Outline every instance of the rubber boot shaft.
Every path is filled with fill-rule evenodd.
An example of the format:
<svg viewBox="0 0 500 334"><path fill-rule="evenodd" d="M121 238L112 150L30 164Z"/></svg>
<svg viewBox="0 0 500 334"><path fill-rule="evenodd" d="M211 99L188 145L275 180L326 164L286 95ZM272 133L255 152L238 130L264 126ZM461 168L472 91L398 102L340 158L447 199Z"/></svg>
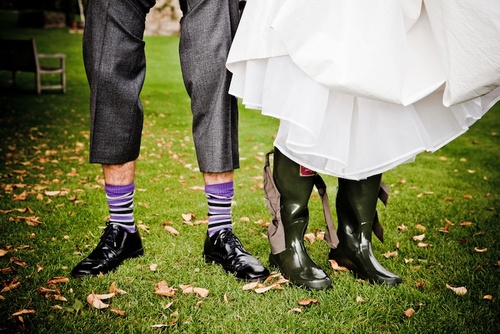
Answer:
<svg viewBox="0 0 500 334"><path fill-rule="evenodd" d="M339 244L338 248L330 250L329 258L335 260L342 266L346 267L355 273L358 277L374 283L393 285L401 283L401 278L383 267L374 256L372 248L372 231L382 174L379 174L364 180L357 181L344 179L339 178L339 185L336 202L337 215L338 219L338 230Z"/></svg>
<svg viewBox="0 0 500 334"><path fill-rule="evenodd" d="M302 286L313 289L322 289L330 287L332 283L327 274L312 260L308 254L304 244L304 235L307 228L309 218L308 203L314 184L314 176L300 176L300 166L285 156L275 148L273 170L273 177L277 188L281 195L280 202L280 211L285 234L285 240L286 250L277 254L270 254L270 263L278 267L283 275L293 283Z"/></svg>

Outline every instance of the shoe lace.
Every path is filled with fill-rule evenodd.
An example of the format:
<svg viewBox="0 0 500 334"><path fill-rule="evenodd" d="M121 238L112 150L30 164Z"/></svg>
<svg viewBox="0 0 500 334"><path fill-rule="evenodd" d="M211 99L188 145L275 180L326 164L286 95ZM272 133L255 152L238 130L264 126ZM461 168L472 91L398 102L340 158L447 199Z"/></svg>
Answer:
<svg viewBox="0 0 500 334"><path fill-rule="evenodd" d="M110 248L112 249L116 248L115 240L118 233L118 229L116 228L111 224L107 223L107 225L102 235L100 241L101 246L102 244L102 248L106 248L106 249Z"/></svg>

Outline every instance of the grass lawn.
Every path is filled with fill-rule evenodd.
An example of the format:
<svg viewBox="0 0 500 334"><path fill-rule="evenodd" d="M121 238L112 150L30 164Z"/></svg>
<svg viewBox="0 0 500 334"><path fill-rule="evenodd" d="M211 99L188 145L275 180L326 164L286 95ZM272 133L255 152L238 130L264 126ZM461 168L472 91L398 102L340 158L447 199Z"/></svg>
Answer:
<svg viewBox="0 0 500 334"><path fill-rule="evenodd" d="M68 278L71 268L97 244L107 215L100 166L88 164L88 88L81 56L81 34L69 34L66 29L44 30L11 28L14 13L0 13L0 37L24 38L35 37L41 53L67 53L68 93L47 92L35 95L33 73L20 73L16 90L10 86L10 72L0 71L0 290L0 332L61 333L458 333L498 333L500 329L500 230L499 226L500 152L500 104L493 108L465 134L437 152L420 154L415 163L404 165L384 174L384 181L392 188L388 207L379 206L379 215L385 230L385 244L374 239L374 251L382 264L402 277L404 283L394 288L372 285L358 281L349 273L332 270L327 260L328 247L322 240L307 245L311 255L332 277L334 288L327 291L309 291L286 284L264 293L243 289L245 284L224 273L218 266L206 264L201 256L206 224L198 224L208 216L202 178L198 170L191 133L190 102L183 85L179 65L177 36L146 37L147 76L142 95L145 117L141 155L138 165L135 217L140 225L146 253L143 257L128 261L115 272L103 277L76 279ZM246 247L267 265L269 249L264 224L271 219L264 202L262 172L264 155L271 147L278 122L255 111L240 109L241 168L236 172L236 192L234 210L234 229ZM87 295L108 293L112 285L127 292L106 300L110 308L97 309L86 303ZM310 204L311 222L308 231L314 233L325 229L318 194L313 194ZM178 290L171 298L155 294L156 286L161 281ZM209 290L208 297L183 293L181 284ZM331 201L335 198L336 178L325 176ZM303 307L298 302L313 298L317 302ZM424 235L424 248L412 237ZM167 224L180 233L174 236L165 229ZM186 214L193 214L192 225L184 222ZM450 289L466 288L465 295ZM52 283L54 276L64 282Z"/></svg>

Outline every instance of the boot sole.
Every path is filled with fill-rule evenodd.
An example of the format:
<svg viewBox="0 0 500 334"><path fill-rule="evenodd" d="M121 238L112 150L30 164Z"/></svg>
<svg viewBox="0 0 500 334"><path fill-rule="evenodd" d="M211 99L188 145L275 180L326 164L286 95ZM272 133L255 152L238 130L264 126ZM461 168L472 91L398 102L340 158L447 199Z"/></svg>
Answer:
<svg viewBox="0 0 500 334"><path fill-rule="evenodd" d="M299 283L301 282L295 282L285 275L283 271L275 260L272 253L271 253L269 257L269 262L271 267L278 269L283 276L285 278L290 281L290 283L294 285L299 287L304 288L311 290L322 290L330 288L332 288L333 283L332 282L330 278L329 281L327 285L325 285L325 281L316 281L318 282L310 281L305 282Z"/></svg>

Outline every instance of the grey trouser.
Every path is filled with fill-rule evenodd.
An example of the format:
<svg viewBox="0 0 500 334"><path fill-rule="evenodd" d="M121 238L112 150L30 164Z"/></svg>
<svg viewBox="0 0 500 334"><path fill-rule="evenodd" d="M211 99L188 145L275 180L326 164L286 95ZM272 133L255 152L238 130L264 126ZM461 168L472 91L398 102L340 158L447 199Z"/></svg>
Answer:
<svg viewBox="0 0 500 334"><path fill-rule="evenodd" d="M83 40L84 63L91 91L90 101L91 121L90 150L90 163L119 164L135 160L139 155L143 118L143 109L139 96L144 82L146 66L143 37L146 15L154 4L155 0L89 0L87 9L86 24ZM226 58L239 19L238 0L180 0L184 15L181 21L180 59L185 85L192 102L193 122L193 135L199 165L201 172L219 172L230 171L239 167L237 123L238 119L237 101L227 93L231 76L225 67Z"/></svg>

